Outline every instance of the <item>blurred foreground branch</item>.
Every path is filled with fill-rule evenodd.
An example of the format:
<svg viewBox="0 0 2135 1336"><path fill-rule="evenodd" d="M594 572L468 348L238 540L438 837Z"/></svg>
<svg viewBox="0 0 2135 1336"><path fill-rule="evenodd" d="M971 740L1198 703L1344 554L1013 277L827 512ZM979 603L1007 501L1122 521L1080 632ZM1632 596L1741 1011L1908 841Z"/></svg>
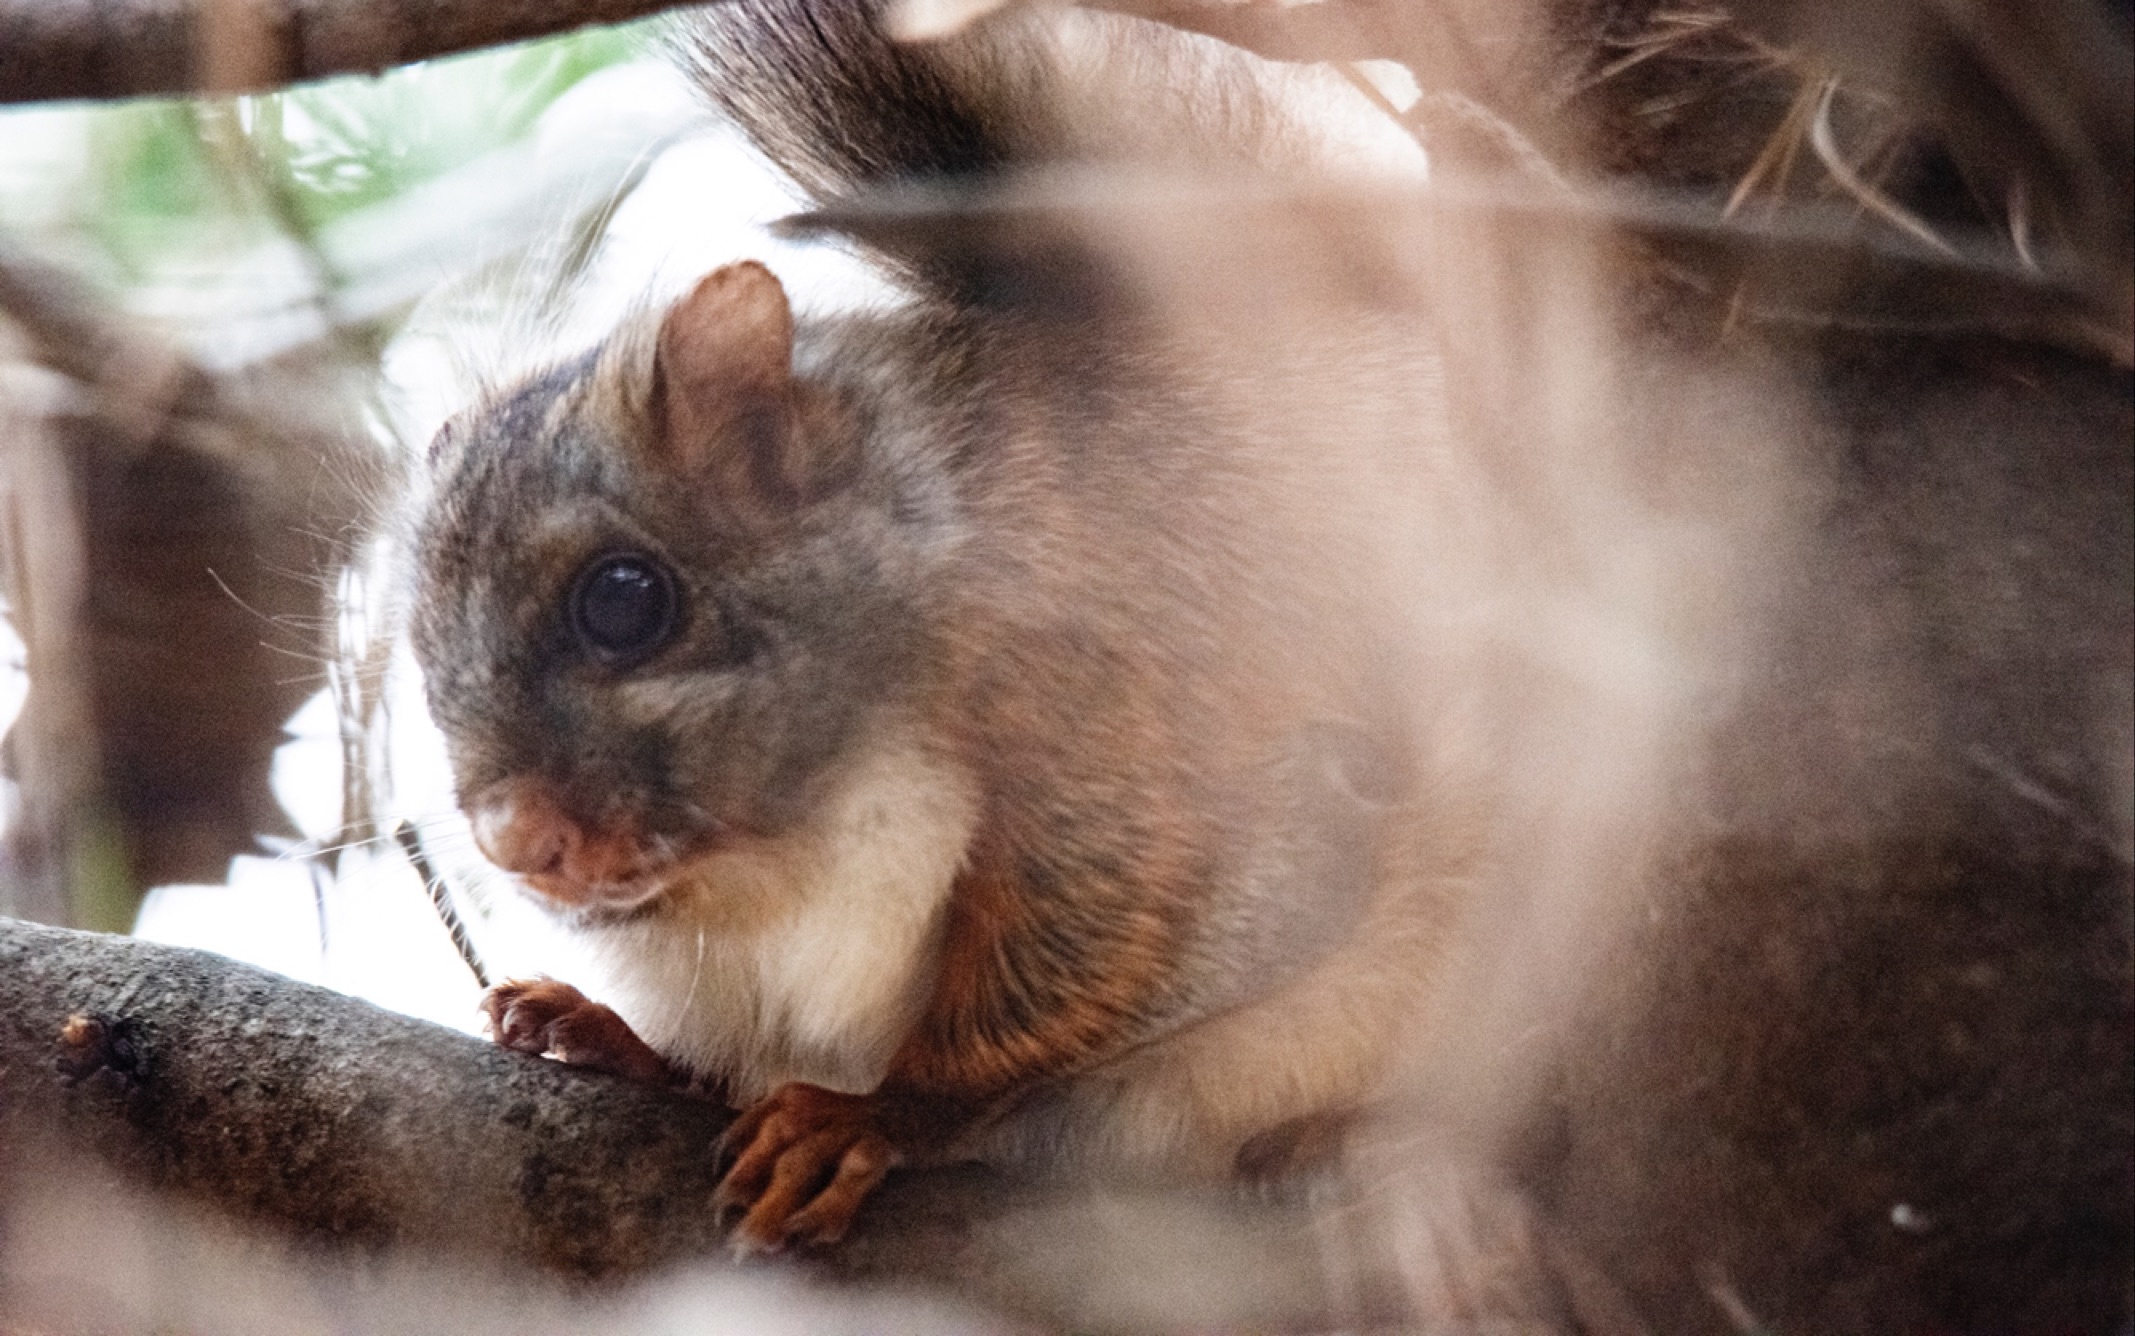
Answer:
<svg viewBox="0 0 2135 1336"><path fill-rule="evenodd" d="M358 0L306 4L293 0L121 0L117 3L54 3L50 0L0 0L0 103L259 91L335 74L374 73L393 66L594 25L622 22L676 7L676 0L427 0L416 4L377 5Z"/></svg>

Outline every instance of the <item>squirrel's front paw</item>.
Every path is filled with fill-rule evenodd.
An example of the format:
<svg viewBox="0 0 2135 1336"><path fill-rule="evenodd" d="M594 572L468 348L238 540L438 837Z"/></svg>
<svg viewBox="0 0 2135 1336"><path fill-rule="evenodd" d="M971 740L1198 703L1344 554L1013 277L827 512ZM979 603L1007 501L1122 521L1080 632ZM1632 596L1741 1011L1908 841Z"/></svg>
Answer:
<svg viewBox="0 0 2135 1336"><path fill-rule="evenodd" d="M673 1076L665 1061L611 1008L592 1001L573 986L546 977L528 981L512 980L492 987L481 1003L493 1039L503 1047L536 1055L548 1054L569 1065L588 1067L651 1083L670 1083Z"/></svg>
<svg viewBox="0 0 2135 1336"><path fill-rule="evenodd" d="M802 1083L788 1083L752 1107L728 1128L721 1149L736 1155L716 1194L714 1206L722 1215L738 1210L744 1213L731 1238L737 1253L774 1252L790 1242L828 1244L843 1236L865 1198L883 1179L900 1156L880 1127L880 1100L878 1096L844 1094Z"/></svg>

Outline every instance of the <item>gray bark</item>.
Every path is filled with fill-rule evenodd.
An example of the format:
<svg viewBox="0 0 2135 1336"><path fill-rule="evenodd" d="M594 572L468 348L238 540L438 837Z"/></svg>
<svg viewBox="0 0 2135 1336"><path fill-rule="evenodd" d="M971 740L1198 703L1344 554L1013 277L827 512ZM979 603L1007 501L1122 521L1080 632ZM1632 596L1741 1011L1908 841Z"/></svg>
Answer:
<svg viewBox="0 0 2135 1336"><path fill-rule="evenodd" d="M85 1180L109 1178L278 1237L313 1259L416 1259L474 1276L602 1290L690 1262L726 1267L723 1232L710 1207L726 1110L688 1096L527 1056L207 953L0 920L0 1261L9 1212L29 1196L87 1192ZM1301 1213L1219 1197L1130 1195L1021 1184L973 1167L894 1174L844 1244L809 1261L817 1279L914 1285L1043 1323L1116 1331L1246 1321L1263 1330L1326 1320L1331 1310ZM1363 1274L1351 1277L1347 1312L1384 1310L1388 1286ZM40 1173L58 1162L93 1161L97 1172ZM0 1267L0 1328L13 1319Z"/></svg>
<svg viewBox="0 0 2135 1336"><path fill-rule="evenodd" d="M712 1148L726 1119L718 1107L511 1053L462 1035L204 953L9 922L0 928L0 1060L9 1126L28 1120L64 1127L68 1139L139 1184L213 1202L239 1216L356 1248L435 1248L521 1259L569 1274L597 1278L718 1246L713 1220L700 1208L715 1184ZM117 1036L108 1061L61 1038L69 1017L96 1017Z"/></svg>

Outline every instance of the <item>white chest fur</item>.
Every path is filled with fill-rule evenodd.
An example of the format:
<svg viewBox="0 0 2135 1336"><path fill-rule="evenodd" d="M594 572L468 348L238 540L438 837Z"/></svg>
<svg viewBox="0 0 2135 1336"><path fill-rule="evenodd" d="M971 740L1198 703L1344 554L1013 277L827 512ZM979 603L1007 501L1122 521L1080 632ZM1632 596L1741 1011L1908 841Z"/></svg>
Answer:
<svg viewBox="0 0 2135 1336"><path fill-rule="evenodd" d="M977 806L970 782L952 766L906 743L876 744L853 763L804 830L722 853L693 867L652 912L624 923L592 928L582 943L596 978L568 980L617 1009L656 1050L700 1073L724 1076L736 1100L751 1100L792 1079L855 1092L873 1089L917 1016L933 973L943 909L975 825Z"/></svg>

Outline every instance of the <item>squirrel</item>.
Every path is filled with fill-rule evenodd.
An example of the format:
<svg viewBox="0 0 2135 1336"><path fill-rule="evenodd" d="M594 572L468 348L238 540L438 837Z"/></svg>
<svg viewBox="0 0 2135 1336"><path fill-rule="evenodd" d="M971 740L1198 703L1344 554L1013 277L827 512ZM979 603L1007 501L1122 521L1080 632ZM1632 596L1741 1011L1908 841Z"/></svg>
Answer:
<svg viewBox="0 0 2135 1336"><path fill-rule="evenodd" d="M1288 73L1106 15L1007 13L950 42L895 44L864 2L741 0L693 18L686 52L709 94L815 202L803 225L856 241L910 292L899 310L798 318L768 270L739 264L452 423L436 441L417 527L413 638L476 840L585 947L584 974L501 988L488 1003L501 1042L654 1080L702 1082L740 1108L723 1193L746 1249L836 1239L892 1164L971 1157L1038 1169L1265 1177L1339 1147L1385 1242L1484 1278L1534 1263L1540 1300L1602 1275L1659 1329L2121 1329L2127 1196L2129 399L2125 363L2022 338L2021 324L1791 328L1779 312L1713 330L1656 284L1691 248L1651 235L1589 269L1574 216L1472 206L1370 220L1308 172L1386 160L1331 147L1287 103ZM1810 300L1853 270L1776 258ZM1870 291L1927 302L1968 276L1947 271ZM1411 1120L1422 1136L1345 1138L1361 1112ZM1659 76L1603 42L1592 59ZM1202 171L1247 188L1194 196ZM1579 1330L1639 1330L1586 1310Z"/></svg>
<svg viewBox="0 0 2135 1336"><path fill-rule="evenodd" d="M1786 252L1780 232L1727 232L1812 314L1878 316L1797 328L1681 235L1671 209L1613 220L1590 267L1581 182L1538 171L1515 209L1455 188L1427 219L1383 198L1378 237L1308 170L1386 160L1329 146L1284 97L1309 79L1109 15L1006 13L949 42L892 43L867 0L736 0L693 17L684 47L707 92L814 201L801 225L854 241L908 290L896 311L797 317L770 271L741 263L453 421L435 441L414 528L413 640L476 841L584 947L583 974L500 987L487 1003L500 1042L654 1081L698 1081L740 1108L723 1192L745 1249L835 1240L892 1164L972 1157L1043 1169L1270 1176L1340 1142L1360 1110L1444 1122L1417 1137L1351 1138L1344 1219L1397 1249L1421 1310L1474 1322L1473 1290L1536 1300L1578 1330L2118 1330L2126 1325L2130 470L2126 365L1936 304L1998 269L1883 272L1886 245ZM1737 114L1676 118L1679 95L1763 70L1782 129L1833 104L1824 64L1774 62L1765 37L1634 5L1651 21L1580 38L1592 78L1549 78L1686 165L1675 131L1706 128L1722 199L1777 160ZM1494 171L1536 157L1472 99L1434 97ZM1196 199L1182 174L1214 170L1248 187ZM2083 192L2070 217L2110 218L2126 192ZM1616 1288L1648 1325L1608 1316Z"/></svg>
<svg viewBox="0 0 2135 1336"><path fill-rule="evenodd" d="M586 947L600 980L508 982L485 1003L500 1042L648 1079L701 1081L739 1108L722 1193L744 1249L835 1241L892 1165L956 1156L1215 1176L1277 1172L1369 1101L1398 1041L1428 1023L1430 985L1477 846L1396 679L1415 670L1397 563L1382 550L1385 428L1330 412L1295 433L1268 431L1246 403L1342 401L1320 389L1345 358L1228 367L1140 309L1099 245L1036 222L1004 248L898 233L869 244L913 295L901 310L803 319L764 265L723 266L667 308L633 316L594 349L488 397L444 426L431 446L415 523L412 640L475 842ZM1101 40L1125 18L1008 16L951 42L893 43L866 2L743 0L693 19L686 52L710 95L819 203L900 187L960 189L1007 171L1176 153L1130 109L1069 95L1051 22ZM1170 84L1153 31L1132 33L1142 88L1161 102L1220 97L1238 138L1194 150L1234 164L1314 150L1242 61L1194 51L1192 88Z"/></svg>

